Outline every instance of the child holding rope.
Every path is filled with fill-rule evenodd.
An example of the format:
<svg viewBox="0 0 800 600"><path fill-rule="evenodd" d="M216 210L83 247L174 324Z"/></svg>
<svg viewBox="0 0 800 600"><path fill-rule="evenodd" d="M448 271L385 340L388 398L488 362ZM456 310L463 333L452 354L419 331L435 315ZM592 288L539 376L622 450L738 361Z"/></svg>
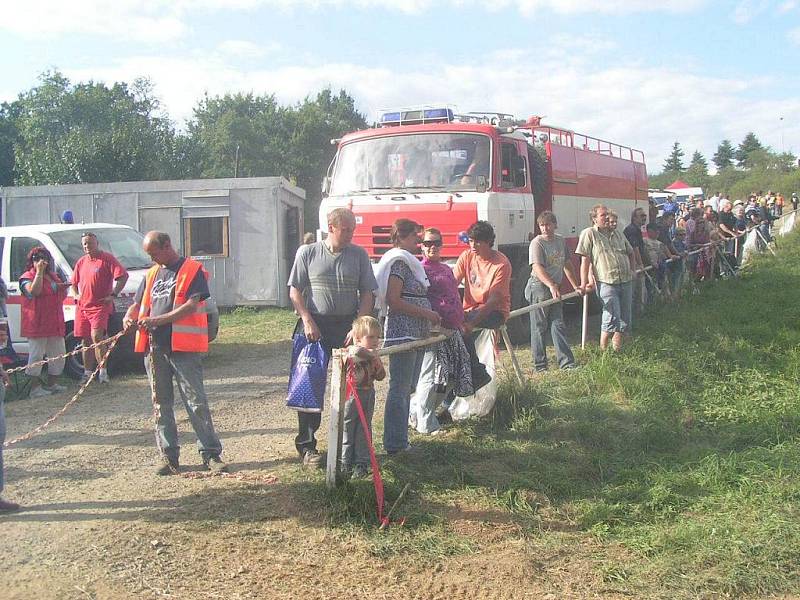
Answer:
<svg viewBox="0 0 800 600"><path fill-rule="evenodd" d="M348 348L348 356L353 364L353 383L361 403L369 433L369 439L372 439L371 425L375 401L374 381L379 381L385 379L386 373L381 361L376 353L381 339L381 328L378 320L370 316L362 316L353 321L352 332L353 345ZM364 478L370 473L370 453L366 433L360 418L354 397L349 397L345 403L344 414L344 427L342 445L341 471L346 477L349 473L354 478Z"/></svg>

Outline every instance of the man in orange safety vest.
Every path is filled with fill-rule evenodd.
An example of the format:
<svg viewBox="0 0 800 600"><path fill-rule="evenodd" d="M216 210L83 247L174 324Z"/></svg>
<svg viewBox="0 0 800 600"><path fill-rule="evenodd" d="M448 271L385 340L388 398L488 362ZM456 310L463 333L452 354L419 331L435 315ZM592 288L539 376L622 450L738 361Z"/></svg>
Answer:
<svg viewBox="0 0 800 600"><path fill-rule="evenodd" d="M174 379L197 437L198 448L205 469L222 472L227 468L221 459L222 445L215 431L205 393L201 357L208 349L208 333L205 301L210 295L207 279L208 274L198 261L180 256L173 248L168 233L149 231L143 241L144 249L155 263L149 270L136 295L134 304L128 309L124 321L125 327L138 322L135 346L136 352L150 352L145 362L149 379L154 391L157 444L166 462L156 471L160 476L179 473L179 444L174 412Z"/></svg>

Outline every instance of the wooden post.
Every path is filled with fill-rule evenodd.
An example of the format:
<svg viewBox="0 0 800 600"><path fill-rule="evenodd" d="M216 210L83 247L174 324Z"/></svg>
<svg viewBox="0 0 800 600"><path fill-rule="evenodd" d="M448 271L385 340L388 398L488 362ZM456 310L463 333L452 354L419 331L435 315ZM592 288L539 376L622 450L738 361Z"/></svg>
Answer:
<svg viewBox="0 0 800 600"><path fill-rule="evenodd" d="M342 349L333 349L332 364L331 388L329 414L326 483L329 489L336 487L339 480L339 469L342 446L343 432L344 405L346 401L346 377L345 364L346 351Z"/></svg>
<svg viewBox="0 0 800 600"><path fill-rule="evenodd" d="M589 293L590 292L586 291L583 296L582 324L581 339L581 348L584 349L586 345L588 330L589 304Z"/></svg>
<svg viewBox="0 0 800 600"><path fill-rule="evenodd" d="M505 323L500 328L501 335L507 350L510 354L514 371L520 385L524 384L523 374L514 352Z"/></svg>

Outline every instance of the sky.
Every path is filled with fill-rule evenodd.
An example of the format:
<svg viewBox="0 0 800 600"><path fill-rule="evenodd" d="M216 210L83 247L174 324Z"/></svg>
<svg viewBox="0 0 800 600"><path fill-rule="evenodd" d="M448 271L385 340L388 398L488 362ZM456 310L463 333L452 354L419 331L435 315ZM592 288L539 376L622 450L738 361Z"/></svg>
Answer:
<svg viewBox="0 0 800 600"><path fill-rule="evenodd" d="M347 91L371 123L381 109L440 103L454 105L460 112L484 111L544 116L544 122L645 151L649 173L659 173L674 141L680 142L687 163L696 149L710 161L720 141L727 138L737 145L749 130L774 151L800 151L800 0L748 0L724 2L697 0L117 0L9 0L0 19L0 101L10 101L35 85L43 71L56 68L73 81L130 82L141 76L150 79L166 113L181 130L201 97L241 91L275 95L282 103L295 103L327 86Z"/></svg>

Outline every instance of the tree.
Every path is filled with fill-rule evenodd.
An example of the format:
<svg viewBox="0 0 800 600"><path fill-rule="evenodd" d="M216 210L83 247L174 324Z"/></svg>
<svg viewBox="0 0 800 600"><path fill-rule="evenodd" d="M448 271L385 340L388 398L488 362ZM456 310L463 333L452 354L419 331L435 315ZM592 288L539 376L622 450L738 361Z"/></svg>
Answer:
<svg viewBox="0 0 800 600"><path fill-rule="evenodd" d="M706 188L709 182L708 167L707 161L701 153L696 150L693 154L690 164L686 172L687 183L691 185Z"/></svg>
<svg viewBox="0 0 800 600"><path fill-rule="evenodd" d="M274 95L261 95L236 93L213 97L205 96L194 109L194 117L188 127L191 146L197 149L199 156L197 175L204 177L247 177L287 175L289 139L287 109L278 105Z"/></svg>
<svg viewBox="0 0 800 600"><path fill-rule="evenodd" d="M18 133L15 120L16 118L17 108L14 104L3 103L0 107L0 186L9 186L14 184L14 145L18 139Z"/></svg>
<svg viewBox="0 0 800 600"><path fill-rule="evenodd" d="M684 154L683 150L680 147L679 142L675 141L672 150L665 162L663 168L665 172L668 171L678 173L685 171L682 161Z"/></svg>
<svg viewBox="0 0 800 600"><path fill-rule="evenodd" d="M42 74L38 86L20 95L16 102L19 111L16 121L18 138L14 146L16 183L27 185L142 180L168 178L174 132L168 119L160 114L158 102L153 96L151 84L145 79L137 79L130 87L124 83L116 83L111 87L91 81L74 85L57 71Z"/></svg>
<svg viewBox="0 0 800 600"><path fill-rule="evenodd" d="M314 97L308 97L292 111L293 124L290 151L291 160L290 171L295 178L298 185L306 189L306 206L305 215L307 230L318 226L318 210L321 199L321 184L328 167L336 152L336 146L331 144L331 140L339 138L349 132L366 127L366 119L356 110L354 99L342 89L335 95L330 88L325 88Z"/></svg>
<svg viewBox="0 0 800 600"><path fill-rule="evenodd" d="M309 96L303 102L291 107L280 106L273 95L238 94L204 98L195 109L193 119L189 125L189 136L199 155L199 175L206 177L232 177L236 171L239 176L285 176L307 191L305 216L307 230L317 226L321 182L336 149L329 141L347 132L365 127L365 119L355 108L354 100L343 90L334 95L330 89L324 89L314 97ZM236 161L238 147L238 169Z"/></svg>
<svg viewBox="0 0 800 600"><path fill-rule="evenodd" d="M735 158L739 167L748 168L752 167L750 156L752 153L764 150L764 148L753 132L749 132L739 145L735 152Z"/></svg>
<svg viewBox="0 0 800 600"><path fill-rule="evenodd" d="M713 162L718 170L733 166L734 154L734 149L729 139L724 139L719 145L712 159Z"/></svg>

